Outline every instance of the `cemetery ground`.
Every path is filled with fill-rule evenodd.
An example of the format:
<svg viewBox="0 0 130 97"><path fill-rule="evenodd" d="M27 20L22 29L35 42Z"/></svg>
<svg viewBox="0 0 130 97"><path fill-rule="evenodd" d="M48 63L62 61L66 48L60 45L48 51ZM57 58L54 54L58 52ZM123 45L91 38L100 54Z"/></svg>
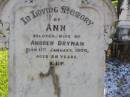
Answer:
<svg viewBox="0 0 130 97"><path fill-rule="evenodd" d="M124 63L119 60L116 58L112 58L106 61L106 68L105 79L104 83L105 81L105 97L130 97L130 62Z"/></svg>

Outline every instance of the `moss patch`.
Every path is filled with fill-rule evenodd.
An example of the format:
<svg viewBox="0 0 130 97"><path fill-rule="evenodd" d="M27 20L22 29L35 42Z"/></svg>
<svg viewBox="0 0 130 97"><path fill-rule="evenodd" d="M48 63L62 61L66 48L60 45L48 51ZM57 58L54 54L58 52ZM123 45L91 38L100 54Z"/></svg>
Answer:
<svg viewBox="0 0 130 97"><path fill-rule="evenodd" d="M6 50L1 51L0 49L0 97L8 97L8 51Z"/></svg>

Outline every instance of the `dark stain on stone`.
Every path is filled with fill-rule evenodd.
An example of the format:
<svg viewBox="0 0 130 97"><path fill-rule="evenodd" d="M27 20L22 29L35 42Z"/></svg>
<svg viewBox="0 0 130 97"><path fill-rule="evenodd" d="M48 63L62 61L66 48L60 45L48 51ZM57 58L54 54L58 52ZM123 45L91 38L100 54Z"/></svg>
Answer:
<svg viewBox="0 0 130 97"><path fill-rule="evenodd" d="M81 0L81 4L89 4L89 1L87 0Z"/></svg>
<svg viewBox="0 0 130 97"><path fill-rule="evenodd" d="M58 96L56 97L60 97L61 93L60 95L61 92L59 80L59 78L55 71L55 67L57 66L54 62L50 62L49 65L50 65L49 69L47 73L40 72L39 75L40 79L41 79L51 76L52 77L52 81L54 86L54 94Z"/></svg>
<svg viewBox="0 0 130 97"><path fill-rule="evenodd" d="M26 0L25 2L29 3L33 3L33 0Z"/></svg>
<svg viewBox="0 0 130 97"><path fill-rule="evenodd" d="M46 75L42 72L41 73L40 71L39 76L42 80L45 76Z"/></svg>
<svg viewBox="0 0 130 97"><path fill-rule="evenodd" d="M32 77L31 80L32 81L35 79Z"/></svg>

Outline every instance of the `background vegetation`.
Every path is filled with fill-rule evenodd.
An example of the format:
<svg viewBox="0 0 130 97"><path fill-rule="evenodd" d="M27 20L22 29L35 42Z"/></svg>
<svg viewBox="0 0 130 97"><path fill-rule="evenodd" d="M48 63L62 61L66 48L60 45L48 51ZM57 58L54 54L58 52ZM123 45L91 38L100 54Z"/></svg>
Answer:
<svg viewBox="0 0 130 97"><path fill-rule="evenodd" d="M113 5L116 7L117 7L118 1L119 0L112 0Z"/></svg>
<svg viewBox="0 0 130 97"><path fill-rule="evenodd" d="M7 66L8 62L8 52L5 48L5 50L0 50L0 97L7 97L8 95L8 64Z"/></svg>

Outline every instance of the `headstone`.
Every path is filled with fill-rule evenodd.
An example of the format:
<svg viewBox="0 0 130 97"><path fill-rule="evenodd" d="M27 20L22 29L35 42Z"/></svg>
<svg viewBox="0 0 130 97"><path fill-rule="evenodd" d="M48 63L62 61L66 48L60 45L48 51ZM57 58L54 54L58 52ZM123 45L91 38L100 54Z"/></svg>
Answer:
<svg viewBox="0 0 130 97"><path fill-rule="evenodd" d="M10 0L6 3L1 12L1 18L3 22L8 22L10 26L9 39L9 97L80 97L78 96L87 97L103 97L103 81L105 62L105 51L110 41L109 37L114 28L115 18L115 14L109 0Z"/></svg>

